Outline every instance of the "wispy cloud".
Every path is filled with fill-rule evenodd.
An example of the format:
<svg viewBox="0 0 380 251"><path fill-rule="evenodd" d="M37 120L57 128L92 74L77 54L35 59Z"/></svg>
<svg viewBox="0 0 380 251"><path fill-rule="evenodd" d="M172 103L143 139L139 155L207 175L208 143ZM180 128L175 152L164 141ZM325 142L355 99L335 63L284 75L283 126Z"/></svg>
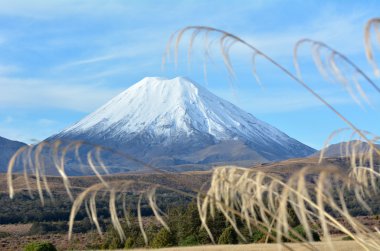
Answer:
<svg viewBox="0 0 380 251"><path fill-rule="evenodd" d="M121 91L120 89L103 88L99 86L94 86L75 83L63 84L58 81L49 81L41 79L27 79L5 78L0 78L0 107L22 107L30 109L33 108L45 108L43 107L67 109L75 111L87 112L91 111Z"/></svg>
<svg viewBox="0 0 380 251"><path fill-rule="evenodd" d="M270 89L270 94L267 93L268 90L258 90L254 91L252 87L251 89L236 89L235 94L224 89L213 89L212 91L216 94L226 99L245 110L255 114L274 114L290 112L304 111L313 108L324 107L325 105L307 92L303 91L282 88L282 89L275 88ZM355 103L350 97L341 92L332 91L328 89L322 89L318 91L332 106L345 105L354 105Z"/></svg>
<svg viewBox="0 0 380 251"><path fill-rule="evenodd" d="M372 10L364 9L360 9L353 13L343 13L337 10L331 9L327 9L326 11L322 11L320 15L313 19L311 19L293 26L289 26L284 29L271 31L270 29L263 31L255 31L254 29L248 33L244 32L238 33L241 37L265 53L276 58L291 58L293 54L293 48L296 42L304 38L308 38L324 42L328 44L342 52L352 56L359 55L364 56L363 41L363 30L365 23L372 12L375 15ZM246 51L240 51L240 55L246 55ZM239 53L239 50L235 52Z"/></svg>
<svg viewBox="0 0 380 251"><path fill-rule="evenodd" d="M124 64L129 61L128 58L134 61L132 65L136 67L136 62L141 61L139 58L145 58L153 53L153 52L162 51L164 46L162 44L152 43L139 43L139 44L128 46L116 44L109 44L105 52L95 52L91 55L87 57L79 59L75 59L69 62L64 63L53 68L53 70L57 70L61 71L75 67L88 65L95 64L116 64L112 62L123 58ZM119 62L115 63L118 64Z"/></svg>

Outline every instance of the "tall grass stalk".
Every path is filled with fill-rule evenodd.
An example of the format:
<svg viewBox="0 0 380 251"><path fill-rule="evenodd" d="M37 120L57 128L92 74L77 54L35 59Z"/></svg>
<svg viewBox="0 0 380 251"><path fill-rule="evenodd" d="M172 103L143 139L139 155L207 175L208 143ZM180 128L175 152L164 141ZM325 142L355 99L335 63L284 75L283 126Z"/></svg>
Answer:
<svg viewBox="0 0 380 251"><path fill-rule="evenodd" d="M68 195L73 201L69 222L69 238L71 238L75 217L81 206L85 205L86 211L99 233L102 233L97 214L96 201L99 193L109 193L109 209L112 222L121 239L126 239L116 208L118 196L123 198L122 202L124 217L128 220L125 199L130 191L140 195L137 204L139 225L146 244L149 241L145 232L141 211L141 203L145 198L159 223L165 228L170 230L165 220L167 216L157 205L156 192L158 188L176 192L196 199L202 226L215 244L215 240L207 224L207 218L215 216L216 211L220 211L242 239L245 238L237 226L237 220L241 218L251 233L254 226L267 234L266 241L272 239L286 248L290 249L283 239L296 241L292 236L302 240L306 248L313 250L312 240L312 231L319 230L329 245L330 249L334 249L334 243L331 238L331 230L337 230L349 236L365 250L380 249L379 230L367 227L350 215L344 196L346 192L353 192L357 201L370 212L370 208L365 201L370 195L378 193L379 167L374 160L380 156L380 150L376 146L380 138L360 129L307 84L301 77L301 69L298 59L298 49L305 44L311 45L313 59L320 72L324 77L338 81L359 105L363 101L369 102L368 96L358 79L357 75L364 79L376 92L380 93L378 85L373 81L355 64L349 58L322 42L306 39L302 39L295 44L293 61L296 70L294 74L262 51L233 34L216 28L201 26L189 26L175 33L169 40L163 62L164 64L174 51L174 63L178 65L178 52L185 33L191 32L187 55L190 63L195 39L203 38L205 63L210 55L209 50L213 45L208 36L215 35L218 39L218 47L227 70L232 77L235 73L231 61L230 48L236 44L246 46L251 52L253 75L259 81L256 69L256 58L261 57L279 69L295 83L301 86L329 109L347 125L348 129L338 130L331 135L326 144L339 133L350 130L353 138L366 142L369 146L366 150L360 149L359 142L342 146L342 152L349 153L351 167L346 171L326 165L323 161L324 151L320 152L320 168L304 167L289 177L284 177L253 169L234 166L221 166L214 169L208 185L196 190L197 196L172 187L137 180L107 181L104 176L109 168L101 161L101 151L110 151L118 154L128 160L132 160L168 177L175 179L177 174L163 171L123 153L113 151L112 149L79 141L66 143L60 142L43 142L38 145L19 149L11 159L8 168L7 179L10 198L15 194L13 179L14 167L18 161L23 163L24 178L28 191L32 190L29 179L30 172L34 175L41 202L44 203L44 189L51 198L52 194L46 175L46 164L40 155L44 151L50 151L53 165L62 179ZM87 164L99 180L99 184L91 186L74 198L69 178L65 170L65 159L69 151L74 151L81 167L83 163L79 156L79 149L84 146L93 147L87 153ZM365 29L365 47L367 58L377 74L378 70L372 46L371 33L373 30L380 45L380 19L375 18L368 22ZM294 211L298 219L305 228L306 238L298 235L289 225L289 207ZM346 221L348 226L343 225L338 217ZM354 76L347 76L347 67Z"/></svg>

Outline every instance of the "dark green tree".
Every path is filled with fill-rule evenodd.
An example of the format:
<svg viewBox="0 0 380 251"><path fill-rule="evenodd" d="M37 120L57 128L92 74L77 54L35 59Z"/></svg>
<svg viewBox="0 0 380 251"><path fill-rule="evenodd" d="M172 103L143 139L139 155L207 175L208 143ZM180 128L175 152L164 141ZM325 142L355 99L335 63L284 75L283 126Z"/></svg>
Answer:
<svg viewBox="0 0 380 251"><path fill-rule="evenodd" d="M162 228L155 236L152 241L151 246L153 248L160 248L172 246L175 244L174 238L172 233L167 230L168 229Z"/></svg>

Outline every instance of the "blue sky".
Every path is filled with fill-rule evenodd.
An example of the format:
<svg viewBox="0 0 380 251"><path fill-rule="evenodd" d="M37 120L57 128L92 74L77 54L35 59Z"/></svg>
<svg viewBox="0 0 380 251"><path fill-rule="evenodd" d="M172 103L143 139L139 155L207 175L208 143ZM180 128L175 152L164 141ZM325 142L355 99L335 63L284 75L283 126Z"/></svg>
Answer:
<svg viewBox="0 0 380 251"><path fill-rule="evenodd" d="M380 1L179 1L14 1L0 1L0 136L31 143L41 140L64 129L95 109L120 92L146 76L156 76L173 77L179 75L187 76L263 120L275 126L291 136L315 148L320 148L333 130L346 127L335 115L303 89L274 67L260 58L257 62L257 71L264 86L259 86L252 75L249 51L238 46L231 50L232 60L236 73L236 78L232 85L215 42L212 52L212 58L207 67L207 82L204 76L201 43L195 45L191 68L187 62L186 42L180 48L178 68L171 62L162 71L161 62L167 41L173 32L188 25L204 25L219 28L234 33L257 47L294 73L292 54L294 44L301 38L310 38L326 42L352 59L379 85L379 80L375 78L365 58L363 43L363 28L367 20L379 14ZM301 50L300 59L304 80L314 89L360 128L380 135L380 96L363 81L363 88L367 93L372 105L364 103L359 107L342 86L322 78L313 63L310 51L306 47ZM336 140L347 139L348 134Z"/></svg>

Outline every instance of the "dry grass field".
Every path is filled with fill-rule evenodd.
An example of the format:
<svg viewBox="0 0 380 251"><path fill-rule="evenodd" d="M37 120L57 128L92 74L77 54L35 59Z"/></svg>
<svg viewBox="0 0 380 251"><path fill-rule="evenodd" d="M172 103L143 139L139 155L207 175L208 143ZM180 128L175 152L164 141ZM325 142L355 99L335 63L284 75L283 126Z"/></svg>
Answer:
<svg viewBox="0 0 380 251"><path fill-rule="evenodd" d="M106 181L125 180L138 180L150 182L155 182L162 185L167 184L178 189L184 188L192 190L196 190L211 177L212 171L190 171L190 172L166 174L152 173L130 173L110 175L105 175L103 176ZM299 170L304 167L311 167L317 170L323 166L327 166L343 168L348 168L349 164L349 160L344 158L329 158L322 160L324 161L323 165L318 163L318 158L301 158L297 159L293 159L277 162L257 165L252 167L254 169L270 173L282 175L289 175ZM95 176L72 176L74 177L69 177L72 188L82 190L99 182L99 179ZM15 191L19 191L26 190L27 188L23 174L13 174L13 183ZM48 179L50 188L56 191L65 191L61 177L56 177L50 176ZM7 187L6 174L0 174L0 192L8 192ZM33 190L37 189L35 178L31 177L28 179Z"/></svg>
<svg viewBox="0 0 380 251"><path fill-rule="evenodd" d="M186 247L176 247L170 248L156 249L154 250L161 251L272 251L279 250L279 245L275 244L247 244L245 245L224 245L208 246ZM339 251L356 251L365 250L358 245L358 244L353 241L346 241L338 240L333 242L334 244L334 250ZM296 243L288 244L288 246L293 250L299 251L304 250L311 250L301 244ZM322 251L326 250L330 250L328 244L321 242L317 243L312 243L313 247L317 249ZM148 249L135 249L135 251L142 251ZM282 249L285 250L290 250L288 249Z"/></svg>
<svg viewBox="0 0 380 251"><path fill-rule="evenodd" d="M26 224L10 224L0 225L0 232L7 233L15 235L24 235L28 233L32 225L33 224L30 223Z"/></svg>
<svg viewBox="0 0 380 251"><path fill-rule="evenodd" d="M91 234L76 234L71 242L67 240L67 235L62 234L39 235L19 237L9 237L0 239L0 250L11 251L23 250L23 246L32 241L48 241L53 243L60 250L80 250L88 244L91 237L92 241L96 239L96 233ZM263 244L230 245L209 245L203 246L181 247L177 247L157 249L152 249L159 251L233 251L272 251L278 250L279 246L276 244ZM339 237L334 242L334 250L341 251L354 251L365 250L353 241L344 241ZM298 243L286 244L293 250L310 250L305 245ZM312 243L313 247L320 251L329 250L329 248L327 244L323 242ZM145 249L132 249L136 251L140 251L153 250L151 249ZM86 251L90 249L82 249Z"/></svg>
<svg viewBox="0 0 380 251"><path fill-rule="evenodd" d="M80 233L74 234L72 241L67 241L67 234L27 235L32 224L8 224L6 225L0 225L0 232L12 234L10 236L0 239L0 250L21 250L25 244L31 241L48 241L53 242L60 250L75 249L83 249L90 243L99 238L95 233L90 233L84 234ZM210 171L195 171L197 172L177 173L172 175L139 173L135 173L112 175L103 177L108 181L123 180L129 179L155 182L161 184L170 184L170 186L182 189L196 190L209 180L211 173ZM274 163L262 164L251 168L283 176L290 175L303 167L308 166L317 170L319 167L317 158L304 158L302 159L294 159ZM228 250L278 250L278 245L274 244L249 244L245 245L213 245L189 247L178 247L159 249L156 250L177 250L182 251L192 250L199 251L203 250L207 251ZM87 176L85 177L70 177L71 186L78 192L82 191L86 188L98 182L98 178L94 176ZM362 250L360 246L352 241L342 241L342 236L337 236L334 240L334 249L347 251L352 250ZM66 196L62 180L60 177L48 177L49 185L59 194ZM329 158L324 160L324 165L339 167L344 169L348 167L349 163L348 159L334 158ZM16 191L26 191L26 186L24 178L21 174L14 174L14 183ZM367 226L380 226L379 218L374 217L365 216L356 218L361 222ZM5 175L0 175L0 190L3 196L7 196L6 184L6 179ZM328 250L328 246L322 242L317 242L312 245L319 250ZM307 250L305 246L293 243L288 245L294 250ZM37 190L36 179L31 176L30 181L32 190ZM345 221L340 221L345 225ZM138 250L147 250L145 249L135 249Z"/></svg>

